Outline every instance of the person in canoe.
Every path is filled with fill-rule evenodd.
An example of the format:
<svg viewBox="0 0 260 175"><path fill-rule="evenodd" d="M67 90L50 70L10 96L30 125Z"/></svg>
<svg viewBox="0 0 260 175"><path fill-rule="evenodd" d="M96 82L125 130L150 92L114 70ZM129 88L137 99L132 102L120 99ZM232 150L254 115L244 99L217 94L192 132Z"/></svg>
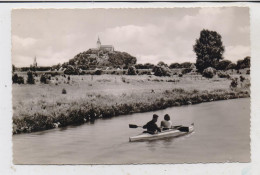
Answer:
<svg viewBox="0 0 260 175"><path fill-rule="evenodd" d="M147 124L143 126L144 129L148 129L147 130L146 132L151 134L155 134L157 132L161 132L161 129L157 126L156 122L157 122L159 116L156 114L154 114L153 117L153 119L147 123Z"/></svg>
<svg viewBox="0 0 260 175"><path fill-rule="evenodd" d="M165 114L164 119L165 120L161 121L161 128L164 130L170 129L172 126L172 122L170 120L170 116L167 114Z"/></svg>

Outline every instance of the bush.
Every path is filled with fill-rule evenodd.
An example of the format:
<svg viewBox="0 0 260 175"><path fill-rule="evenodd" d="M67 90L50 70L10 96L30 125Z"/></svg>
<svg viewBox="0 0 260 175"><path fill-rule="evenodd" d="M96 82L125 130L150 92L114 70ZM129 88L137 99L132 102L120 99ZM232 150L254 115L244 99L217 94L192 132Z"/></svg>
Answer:
<svg viewBox="0 0 260 175"><path fill-rule="evenodd" d="M242 83L245 79L245 77L244 76L240 76L240 80Z"/></svg>
<svg viewBox="0 0 260 175"><path fill-rule="evenodd" d="M182 70L182 74L186 74L191 72L193 70L190 68L185 68L183 69Z"/></svg>
<svg viewBox="0 0 260 175"><path fill-rule="evenodd" d="M230 88L236 88L238 84L237 80L238 82L238 79L236 78L234 79L232 79L230 86Z"/></svg>
<svg viewBox="0 0 260 175"><path fill-rule="evenodd" d="M230 78L230 75L227 73L223 72L219 71L221 72L217 72L219 73L217 74L219 78Z"/></svg>
<svg viewBox="0 0 260 175"><path fill-rule="evenodd" d="M67 94L67 92L65 88L62 89L62 94Z"/></svg>
<svg viewBox="0 0 260 175"><path fill-rule="evenodd" d="M157 66L163 67L161 66L168 67L168 65L162 61L158 62Z"/></svg>
<svg viewBox="0 0 260 175"><path fill-rule="evenodd" d="M183 68L190 68L192 64L193 63L187 62L183 62L185 63L182 63L179 65Z"/></svg>
<svg viewBox="0 0 260 175"><path fill-rule="evenodd" d="M27 71L27 77L28 75L27 82L29 84L35 84L35 80L34 79L33 74L30 70L28 73Z"/></svg>
<svg viewBox="0 0 260 175"><path fill-rule="evenodd" d="M153 69L154 75L157 76L170 76L170 71L168 70L169 69L163 66L155 66Z"/></svg>
<svg viewBox="0 0 260 175"><path fill-rule="evenodd" d="M216 70L214 68L210 67L209 67L205 69L204 70L202 74L204 77L209 78L214 78L212 77L216 74Z"/></svg>
<svg viewBox="0 0 260 175"><path fill-rule="evenodd" d="M250 74L250 70L248 70L247 69L246 74Z"/></svg>
<svg viewBox="0 0 260 175"><path fill-rule="evenodd" d="M223 60L219 62L217 66L217 69L220 70L227 70L228 67L231 63L232 65L232 62L228 60Z"/></svg>
<svg viewBox="0 0 260 175"><path fill-rule="evenodd" d="M46 74L42 74L40 78L40 82L46 84L47 84L47 79L48 79Z"/></svg>
<svg viewBox="0 0 260 175"><path fill-rule="evenodd" d="M249 57L246 57L242 60L238 60L237 63L237 69L251 68L250 67L250 61L251 57L247 56Z"/></svg>
<svg viewBox="0 0 260 175"><path fill-rule="evenodd" d="M13 83L24 84L24 78L20 76L19 76L16 74L14 74L12 78Z"/></svg>
<svg viewBox="0 0 260 175"><path fill-rule="evenodd" d="M128 68L127 74L130 75L137 75L136 68L132 66Z"/></svg>
<svg viewBox="0 0 260 175"><path fill-rule="evenodd" d="M94 75L101 75L102 74L102 70L96 70L94 73Z"/></svg>
<svg viewBox="0 0 260 175"><path fill-rule="evenodd" d="M171 64L170 64L169 68L172 69L180 68L182 66L178 63L173 63Z"/></svg>
<svg viewBox="0 0 260 175"><path fill-rule="evenodd" d="M64 72L64 74L71 75L79 75L79 69L72 67L74 66L69 65Z"/></svg>
<svg viewBox="0 0 260 175"><path fill-rule="evenodd" d="M237 65L234 63L230 63L226 68L227 70L232 69L236 69Z"/></svg>

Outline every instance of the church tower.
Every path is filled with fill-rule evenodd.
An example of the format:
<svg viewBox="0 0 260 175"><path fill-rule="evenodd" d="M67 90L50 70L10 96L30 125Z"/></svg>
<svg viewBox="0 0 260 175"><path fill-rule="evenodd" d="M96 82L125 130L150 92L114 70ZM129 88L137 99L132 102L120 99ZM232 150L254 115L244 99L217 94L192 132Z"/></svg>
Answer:
<svg viewBox="0 0 260 175"><path fill-rule="evenodd" d="M100 49L101 43L99 38L98 36L97 45L97 49Z"/></svg>
<svg viewBox="0 0 260 175"><path fill-rule="evenodd" d="M37 65L36 56L35 56L33 64L33 67L37 67Z"/></svg>

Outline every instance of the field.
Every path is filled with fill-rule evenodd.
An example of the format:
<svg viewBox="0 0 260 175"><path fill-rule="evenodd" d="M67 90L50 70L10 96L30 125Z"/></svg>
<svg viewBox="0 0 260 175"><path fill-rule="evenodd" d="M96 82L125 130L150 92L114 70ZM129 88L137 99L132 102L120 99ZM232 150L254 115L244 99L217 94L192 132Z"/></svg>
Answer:
<svg viewBox="0 0 260 175"><path fill-rule="evenodd" d="M34 85L26 84L13 84L13 133L28 132L54 128L74 124L79 124L101 118L110 117L132 113L151 111L166 108L172 106L176 106L192 104L217 100L222 100L234 98L246 97L250 97L250 77L242 71L242 75L246 78L243 82L238 81L238 87L230 89L231 79L215 77L211 79L205 78L198 74L185 74L182 78L176 75L169 77L157 77L153 75L137 75L133 76L127 75L110 75L106 74L100 75L71 75L68 81L68 76L60 75L52 76L47 85L40 83L40 76L35 77L36 82ZM234 73L229 72L232 78L239 78L241 74ZM26 81L26 74L22 73L17 74L24 76Z"/></svg>

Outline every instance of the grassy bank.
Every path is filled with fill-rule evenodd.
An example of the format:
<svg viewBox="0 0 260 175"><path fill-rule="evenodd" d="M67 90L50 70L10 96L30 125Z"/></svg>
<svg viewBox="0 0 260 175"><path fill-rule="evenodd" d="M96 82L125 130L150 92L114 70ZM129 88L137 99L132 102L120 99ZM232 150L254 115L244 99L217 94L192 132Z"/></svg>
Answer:
<svg viewBox="0 0 260 175"><path fill-rule="evenodd" d="M37 81L35 85L13 85L13 133L32 132L75 124L80 124L100 118L105 118L134 113L152 111L174 106L178 106L220 100L249 97L250 96L249 87L250 82L249 77L234 90L229 87L231 80L218 78L206 79L198 76L186 75L183 77L159 77L145 75L141 76L127 76L109 75L93 76L86 75L84 76L71 76L69 81L63 76L54 77L48 84L42 84ZM62 89L66 89L66 93L62 93Z"/></svg>

